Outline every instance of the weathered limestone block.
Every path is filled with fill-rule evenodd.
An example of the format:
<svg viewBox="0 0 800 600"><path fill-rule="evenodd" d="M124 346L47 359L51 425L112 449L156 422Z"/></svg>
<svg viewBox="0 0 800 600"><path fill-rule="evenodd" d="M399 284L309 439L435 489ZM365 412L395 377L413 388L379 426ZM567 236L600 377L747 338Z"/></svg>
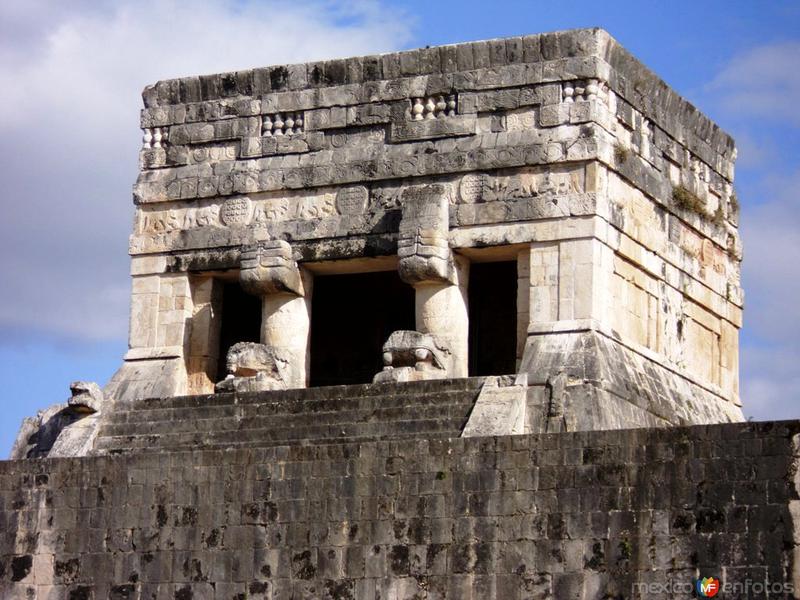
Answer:
<svg viewBox="0 0 800 600"><path fill-rule="evenodd" d="M162 356L154 355L148 353L147 357L126 357L125 361L103 388L104 396L116 403L128 403L139 399L183 395L188 392L188 376L186 370L185 360L169 351Z"/></svg>
<svg viewBox="0 0 800 600"><path fill-rule="evenodd" d="M448 376L447 370L449 349L440 347L431 336L415 331L400 330L392 333L383 346L383 370L375 375L373 383L386 383L438 379L442 379Z"/></svg>
<svg viewBox="0 0 800 600"><path fill-rule="evenodd" d="M265 345L249 342L239 342L230 348L226 357L228 374L225 379L216 384L215 391L220 392L246 392L285 389L290 375L290 361L279 355L276 349Z"/></svg>
<svg viewBox="0 0 800 600"><path fill-rule="evenodd" d="M462 433L460 437L498 436L503 435L519 435L525 432L527 385L527 375L523 374L512 381L505 377L488 377L485 382Z"/></svg>
<svg viewBox="0 0 800 600"><path fill-rule="evenodd" d="M577 431L591 429L618 429L628 427L659 427L690 424L733 422L742 420L740 407L728 401L702 380L663 367L655 354L645 355L618 343L610 333L591 328L589 323L573 322L570 327L565 322L563 330L529 334L519 372L527 374L529 386L538 386L543 392L528 408L528 422L532 432Z"/></svg>

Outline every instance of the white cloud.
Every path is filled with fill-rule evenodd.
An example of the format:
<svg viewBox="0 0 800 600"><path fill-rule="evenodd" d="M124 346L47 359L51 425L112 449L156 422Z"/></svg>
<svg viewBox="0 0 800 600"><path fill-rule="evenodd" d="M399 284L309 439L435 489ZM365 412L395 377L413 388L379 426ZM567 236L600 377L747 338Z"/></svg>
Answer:
<svg viewBox="0 0 800 600"><path fill-rule="evenodd" d="M800 362L800 349L795 345L772 345L765 347L745 344L742 349L742 361L744 368L741 394L745 415L754 417L758 420L769 419L782 419L797 418L800 411L800 371L797 367Z"/></svg>
<svg viewBox="0 0 800 600"><path fill-rule="evenodd" d="M797 110L796 103L800 93L800 78L792 75L800 62L800 41L788 41L753 48L734 58L709 85L709 90L717 93L717 100L723 108L733 113L779 119L786 119L796 126L800 125L800 114Z"/></svg>
<svg viewBox="0 0 800 600"><path fill-rule="evenodd" d="M748 328L762 339L799 342L800 334L800 258L800 169L789 175L763 175L760 198L750 198L751 203L744 208L741 219L741 226L744 248L743 278L746 294L746 307L745 316Z"/></svg>
<svg viewBox="0 0 800 600"><path fill-rule="evenodd" d="M141 88L157 79L392 50L409 40L409 18L369 1L236 2L229 0L186 3L173 0L127 0L120 2L33 0L0 4L0 154L5 158L0 165L2 218L0 222L0 330L27 329L81 338L123 337L127 329L128 277L127 241L133 212L130 190L136 176L137 155L141 134L138 128Z"/></svg>
<svg viewBox="0 0 800 600"><path fill-rule="evenodd" d="M800 41L789 41L752 48L733 58L707 88L712 104L722 107L724 115L736 123L741 158L736 178L745 182L746 196L742 198L741 229L744 247L743 278L746 298L741 351L741 394L745 414L760 419L796 418L800 412L800 267L800 162L794 145L800 125L800 113L796 108L796 100L800 95L800 79L791 76L800 60Z"/></svg>
<svg viewBox="0 0 800 600"><path fill-rule="evenodd" d="M736 128L732 132L735 139L738 153L736 165L738 169L759 168L773 164L779 155L779 151L774 140L770 136L760 132L753 132L746 129Z"/></svg>

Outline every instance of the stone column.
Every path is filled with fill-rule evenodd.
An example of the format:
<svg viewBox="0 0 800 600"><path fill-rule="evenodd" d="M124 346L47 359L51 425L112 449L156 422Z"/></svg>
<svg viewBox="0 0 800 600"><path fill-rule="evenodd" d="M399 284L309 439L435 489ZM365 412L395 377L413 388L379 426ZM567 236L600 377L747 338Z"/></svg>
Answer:
<svg viewBox="0 0 800 600"><path fill-rule="evenodd" d="M466 377L468 373L468 324L467 301L468 261L455 258L448 244L449 221L449 204L444 186L436 184L407 188L403 194L403 210L398 241L399 274L404 281L414 286L416 293L415 304L416 326L418 331L431 335L440 347L446 352L448 377Z"/></svg>
<svg viewBox="0 0 800 600"><path fill-rule="evenodd" d="M242 264L240 274L240 282L245 291L262 297L261 343L274 349L290 362L290 375L286 385L291 388L306 387L308 378L309 360L311 276L301 270L292 257L291 247L286 241L277 240L262 243L255 247L246 248L242 252Z"/></svg>
<svg viewBox="0 0 800 600"><path fill-rule="evenodd" d="M455 257L455 284L430 281L425 281L415 284L415 313L416 327L420 332L432 335L437 342L449 351L448 375L452 377L468 377L468 326L467 285L469 269L469 262L460 257Z"/></svg>

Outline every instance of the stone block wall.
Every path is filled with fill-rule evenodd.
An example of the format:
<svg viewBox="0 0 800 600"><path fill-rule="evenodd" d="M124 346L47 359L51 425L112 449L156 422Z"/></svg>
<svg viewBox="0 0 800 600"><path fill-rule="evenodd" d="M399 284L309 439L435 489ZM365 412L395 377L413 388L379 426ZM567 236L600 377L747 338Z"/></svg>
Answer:
<svg viewBox="0 0 800 600"><path fill-rule="evenodd" d="M18 461L0 463L0 597L11 599L241 600L245 598L367 600L493 600L693 597L688 588L697 577L717 577L732 590L721 597L792 598L788 585L797 586L797 422L697 426L681 428L457 439L368 442Z"/></svg>
<svg viewBox="0 0 800 600"><path fill-rule="evenodd" d="M218 378L220 302L213 292L222 277L242 279L263 301L261 343L292 355L291 388L308 384L313 279L319 274L395 269L416 292L416 328L449 349L448 376L467 376L469 308L466 303L470 261L517 260L517 364L534 389L529 421L535 431L548 431L547 381L565 371L567 426L594 429L742 420L738 386L738 333L742 320L738 204L733 191L734 141L600 29L585 29L164 81L144 89L141 122L144 135L134 199L137 209L131 242L133 294L129 353L105 393L118 400L211 392ZM270 281L270 269L278 264L293 283ZM573 359L587 348L608 348L582 362ZM608 381L621 368L628 380ZM280 331L300 332L289 340Z"/></svg>

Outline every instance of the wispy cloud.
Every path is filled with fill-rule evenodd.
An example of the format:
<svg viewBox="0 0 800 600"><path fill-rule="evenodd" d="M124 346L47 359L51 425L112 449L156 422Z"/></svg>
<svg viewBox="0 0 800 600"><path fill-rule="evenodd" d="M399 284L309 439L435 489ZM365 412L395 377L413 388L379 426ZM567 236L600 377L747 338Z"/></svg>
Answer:
<svg viewBox="0 0 800 600"><path fill-rule="evenodd" d="M800 62L800 41L789 41L753 48L734 58L714 79L709 85L709 90L717 92L718 101L722 107L732 113L788 121L795 126L800 126L800 113L797 109L797 100L800 95L800 78L792 75Z"/></svg>
<svg viewBox="0 0 800 600"><path fill-rule="evenodd" d="M302 0L292 3L219 0L191 3L163 0L84 1L30 0L0 4L0 156L2 218L0 222L0 340L4 331L25 329L84 339L122 338L127 331L128 281L127 241L133 212L130 190L135 178L140 134L138 127L141 88L163 78L390 50L402 46L410 38L408 17L385 9L378 1Z"/></svg>
<svg viewBox="0 0 800 600"><path fill-rule="evenodd" d="M761 420L798 418L800 411L800 371L797 367L800 362L800 351L795 344L772 344L767 347L759 347L755 345L745 345L742 357L745 376L742 382L741 396L745 415Z"/></svg>
<svg viewBox="0 0 800 600"><path fill-rule="evenodd" d="M795 147L800 134L800 113L797 109L797 99L800 95L800 79L792 75L800 62L800 41L787 41L747 49L728 63L706 88L711 103L720 108L727 121L735 124L741 157L737 171L740 188L744 190L741 229L744 246L743 279L746 301L741 353L742 382L741 391L745 414L761 419L798 417L800 410L800 302L800 206L800 158Z"/></svg>

